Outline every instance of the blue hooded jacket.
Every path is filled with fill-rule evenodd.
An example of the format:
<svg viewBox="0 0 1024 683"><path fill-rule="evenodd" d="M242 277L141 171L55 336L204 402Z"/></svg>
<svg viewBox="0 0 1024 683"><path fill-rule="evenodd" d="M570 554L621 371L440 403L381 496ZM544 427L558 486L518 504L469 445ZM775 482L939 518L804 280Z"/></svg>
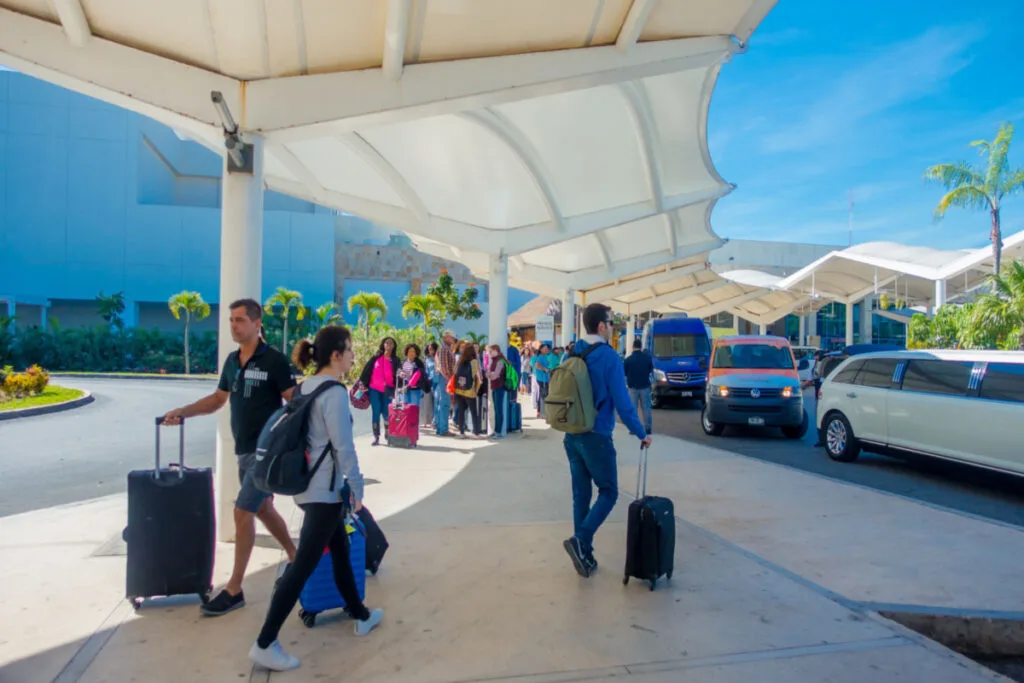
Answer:
<svg viewBox="0 0 1024 683"><path fill-rule="evenodd" d="M611 437L615 427L615 412L632 434L642 441L647 435L632 402L626 385L623 361L612 347L602 341L599 345L605 348L597 348L584 359L590 376L597 415L593 432ZM577 355L582 354L590 345L586 339L577 342L574 348Z"/></svg>

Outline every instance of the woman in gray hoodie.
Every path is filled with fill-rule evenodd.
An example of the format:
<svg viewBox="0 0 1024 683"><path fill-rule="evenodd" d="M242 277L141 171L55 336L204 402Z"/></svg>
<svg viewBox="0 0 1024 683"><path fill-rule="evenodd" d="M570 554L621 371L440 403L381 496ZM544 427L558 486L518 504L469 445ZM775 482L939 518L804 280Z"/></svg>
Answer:
<svg viewBox="0 0 1024 683"><path fill-rule="evenodd" d="M324 461L313 476L306 491L293 497L305 514L295 559L282 576L273 595L263 627L249 657L256 663L271 670L280 671L298 668L300 661L285 651L278 641L280 628L293 609L306 582L315 569L326 545L330 549L335 582L346 603L346 610L355 620L355 635L367 635L383 618L383 609L368 610L360 598L349 558L349 543L342 517L347 502L351 502L353 513L361 508L364 485L354 444L348 392L340 382L337 387L327 390L318 397L309 414L308 444L310 453L321 453L330 445L333 458ZM322 383L338 380L350 370L354 359L350 330L344 327L328 326L321 329L312 343L304 339L296 345L293 354L293 362L301 371L313 365L318 371L296 388L295 396L314 390ZM351 490L351 501L343 501L343 491Z"/></svg>

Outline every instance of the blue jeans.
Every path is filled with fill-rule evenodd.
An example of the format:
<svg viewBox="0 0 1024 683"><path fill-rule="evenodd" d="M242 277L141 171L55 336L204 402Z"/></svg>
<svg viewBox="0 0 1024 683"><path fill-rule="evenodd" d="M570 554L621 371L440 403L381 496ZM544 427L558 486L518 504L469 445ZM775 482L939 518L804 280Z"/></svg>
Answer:
<svg viewBox="0 0 1024 683"><path fill-rule="evenodd" d="M641 409L646 432L647 434L651 434L652 430L652 413L651 398L652 394L650 388L642 389L629 388L631 402L636 409L639 417L641 414Z"/></svg>
<svg viewBox="0 0 1024 683"><path fill-rule="evenodd" d="M574 524L574 535L580 542L584 553L592 553L594 535L609 515L616 504L618 494L616 452L611 437L593 432L581 434L565 434L564 447L569 461L572 487ZM590 507L595 484L598 490L597 501Z"/></svg>
<svg viewBox="0 0 1024 683"><path fill-rule="evenodd" d="M434 409L435 413L434 422L436 433L438 435L448 435L449 429L451 402L451 397L447 392L447 380L439 375L438 378L438 383L434 388Z"/></svg>
<svg viewBox="0 0 1024 683"><path fill-rule="evenodd" d="M507 392L505 388L500 388L492 391L494 404L494 434L497 436L505 436L507 433L507 427L505 423L505 417L508 401Z"/></svg>
<svg viewBox="0 0 1024 683"><path fill-rule="evenodd" d="M415 406L419 406L421 401L422 391L417 389L408 390L406 396L406 401L408 405Z"/></svg>
<svg viewBox="0 0 1024 683"><path fill-rule="evenodd" d="M372 412L372 429L374 434L380 434L380 421L382 417L386 428L388 421L388 410L391 400L391 392L381 392L376 390L370 389L369 394Z"/></svg>

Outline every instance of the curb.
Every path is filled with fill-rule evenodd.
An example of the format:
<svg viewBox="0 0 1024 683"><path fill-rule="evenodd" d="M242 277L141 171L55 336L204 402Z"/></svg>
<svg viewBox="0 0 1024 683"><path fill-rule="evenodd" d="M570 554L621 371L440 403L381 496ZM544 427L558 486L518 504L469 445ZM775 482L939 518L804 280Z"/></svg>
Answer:
<svg viewBox="0 0 1024 683"><path fill-rule="evenodd" d="M12 420L61 412L74 409L91 403L95 400L91 392L85 391L84 395L78 398L60 403L43 406L0 412L0 421Z"/></svg>
<svg viewBox="0 0 1024 683"><path fill-rule="evenodd" d="M50 373L50 377L70 380L83 379L135 380L180 381L217 381L218 377L212 375L208 376L196 375L155 375L102 373L65 374L59 373Z"/></svg>

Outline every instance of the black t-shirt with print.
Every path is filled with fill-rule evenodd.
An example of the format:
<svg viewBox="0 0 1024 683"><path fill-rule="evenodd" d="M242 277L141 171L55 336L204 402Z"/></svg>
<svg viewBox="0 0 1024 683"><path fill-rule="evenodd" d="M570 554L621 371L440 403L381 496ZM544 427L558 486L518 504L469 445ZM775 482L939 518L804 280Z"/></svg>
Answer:
<svg viewBox="0 0 1024 683"><path fill-rule="evenodd" d="M262 342L244 367L240 366L239 350L232 352L225 361L218 386L220 390L230 392L230 416L236 454L255 453L259 435L268 419L282 404L282 393L296 385L286 355Z"/></svg>

